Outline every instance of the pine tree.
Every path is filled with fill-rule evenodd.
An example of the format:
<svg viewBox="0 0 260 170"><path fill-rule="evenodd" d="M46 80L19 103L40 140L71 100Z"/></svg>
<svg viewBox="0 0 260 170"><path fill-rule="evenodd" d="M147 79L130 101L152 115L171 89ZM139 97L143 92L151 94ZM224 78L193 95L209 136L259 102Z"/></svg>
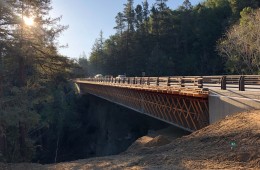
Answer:
<svg viewBox="0 0 260 170"><path fill-rule="evenodd" d="M125 7L123 12L125 20L127 24L127 32L133 32L134 30L134 26L135 14L133 6L134 1L132 0L127 0L127 3L123 5L125 6Z"/></svg>
<svg viewBox="0 0 260 170"><path fill-rule="evenodd" d="M104 73L104 65L105 61L104 48L104 42L103 33L101 29L99 36L101 36L100 37L96 39L96 40L92 48L92 51L90 55L89 61L92 67L90 67L90 70L91 74L95 75L96 74Z"/></svg>
<svg viewBox="0 0 260 170"><path fill-rule="evenodd" d="M68 59L59 55L55 43L55 39L66 27L58 25L60 18L53 19L48 16L48 13L51 8L50 0L41 1L37 0L18 0L16 1L0 1L0 40L1 50L0 54L1 60L1 67L0 71L1 77L1 81L0 85L5 87L5 92L0 96L2 101L6 101L0 104L0 129L6 129L2 132L6 137L5 141L0 141L0 143L5 143L4 156L7 161L23 161L30 160L33 152L32 142L28 136L28 132L37 125L41 114L35 110L35 105L39 104L41 100L46 100L46 93L41 92L47 89L47 82L53 80L61 72L67 73L71 65ZM29 19L33 15L34 25L25 24L25 19ZM14 150L18 145L18 149ZM16 151L11 153L12 150Z"/></svg>
<svg viewBox="0 0 260 170"><path fill-rule="evenodd" d="M142 4L143 9L143 13L144 25L145 32L147 35L149 28L149 16L150 12L149 9L149 5L147 1L148 0L145 0Z"/></svg>
<svg viewBox="0 0 260 170"><path fill-rule="evenodd" d="M122 34L126 27L125 25L123 13L119 12L116 17L116 26L113 28L117 30L117 34L122 35Z"/></svg>

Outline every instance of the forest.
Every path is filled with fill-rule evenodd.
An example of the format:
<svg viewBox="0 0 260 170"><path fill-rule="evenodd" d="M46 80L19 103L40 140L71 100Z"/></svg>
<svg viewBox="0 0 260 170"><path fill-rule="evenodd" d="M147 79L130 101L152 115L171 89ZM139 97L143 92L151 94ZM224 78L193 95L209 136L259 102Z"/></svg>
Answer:
<svg viewBox="0 0 260 170"><path fill-rule="evenodd" d="M88 74L93 75L100 73L110 75L125 74L129 76L140 76L143 71L148 76L205 75L234 74L259 74L259 35L256 30L259 29L259 10L253 14L254 9L259 8L259 1L255 0L208 0L193 7L188 0L184 0L183 5L176 9L172 10L167 5L167 0L158 0L153 4L148 4L148 0L134 7L134 0L127 0L123 7L123 11L118 13L115 19L115 28L117 33L104 40L102 30L93 47L91 54L88 60ZM240 37L241 44L236 44ZM244 39L238 35L245 35ZM237 32L232 32L238 27ZM85 60L81 56L80 61ZM255 20L250 17L254 15ZM233 44L230 42L234 40ZM238 50L245 49L242 51Z"/></svg>
<svg viewBox="0 0 260 170"><path fill-rule="evenodd" d="M134 0L128 0L122 5L123 11L115 15L115 26L116 34L111 35L108 39L104 39L102 29L93 47L89 57L81 56L77 61L59 54L58 50L60 46L57 38L68 27L59 24L60 18L51 18L49 14L51 7L51 0L0 0L0 162L34 162L49 163L75 159L90 156L83 153L79 156L74 156L78 153L71 153L74 147L80 151L80 146L84 147L85 142L76 140L85 133L95 133L95 127L89 126L87 131L86 125L90 119L85 120L87 112L92 113L91 100L87 97L76 94L71 78L80 77L87 77L100 73L104 75L112 75L125 74L129 76L140 76L143 71L149 76L202 75L241 74L260 74L260 37L259 33L260 25L260 0L207 0L194 6L188 0L184 0L183 5L175 9L170 9L167 5L167 0L156 0L152 5L146 0L134 7ZM29 20L29 14L34 16L34 26L23 21ZM71 145L72 141L76 142Z"/></svg>

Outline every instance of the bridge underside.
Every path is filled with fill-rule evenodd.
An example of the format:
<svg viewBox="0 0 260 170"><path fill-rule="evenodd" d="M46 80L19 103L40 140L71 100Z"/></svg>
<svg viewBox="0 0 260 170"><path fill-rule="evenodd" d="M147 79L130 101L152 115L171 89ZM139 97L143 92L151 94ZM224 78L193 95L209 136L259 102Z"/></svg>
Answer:
<svg viewBox="0 0 260 170"><path fill-rule="evenodd" d="M183 129L190 131L194 131L203 128L209 124L209 120L208 99L204 98L196 97L160 92L123 87L119 87L113 86L82 83L77 83L80 87L81 93L88 93L118 104L136 111L166 122Z"/></svg>

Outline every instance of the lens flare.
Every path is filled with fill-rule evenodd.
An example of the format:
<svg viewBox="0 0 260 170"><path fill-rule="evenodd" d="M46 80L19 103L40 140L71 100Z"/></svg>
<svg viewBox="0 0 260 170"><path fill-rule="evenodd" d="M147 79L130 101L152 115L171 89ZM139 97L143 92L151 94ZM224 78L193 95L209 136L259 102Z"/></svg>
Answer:
<svg viewBox="0 0 260 170"><path fill-rule="evenodd" d="M34 19L32 17L28 17L24 16L23 19L25 24L29 26L33 26L34 24Z"/></svg>

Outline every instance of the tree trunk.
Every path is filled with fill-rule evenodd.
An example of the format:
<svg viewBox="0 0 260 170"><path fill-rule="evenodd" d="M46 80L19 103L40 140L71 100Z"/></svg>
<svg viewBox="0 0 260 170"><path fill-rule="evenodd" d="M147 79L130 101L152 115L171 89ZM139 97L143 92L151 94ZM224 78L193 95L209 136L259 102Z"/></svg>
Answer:
<svg viewBox="0 0 260 170"><path fill-rule="evenodd" d="M4 129L3 125L0 124L0 152L2 155L0 156L5 156L6 154L7 147L6 142L5 127Z"/></svg>
<svg viewBox="0 0 260 170"><path fill-rule="evenodd" d="M3 69L4 65L3 63L2 52L0 48L0 99L3 95L3 80L4 76L3 78L3 73L4 67Z"/></svg>
<svg viewBox="0 0 260 170"><path fill-rule="evenodd" d="M19 138L19 142L20 152L22 160L26 160L25 159L26 154L25 156L26 151L25 153L26 147L25 139L26 135L26 130L25 123L24 123L20 121L19 124L19 136L20 134Z"/></svg>
<svg viewBox="0 0 260 170"><path fill-rule="evenodd" d="M18 72L19 70L18 76L19 74L19 80L18 85L19 87L23 87L25 84L25 64L24 57L22 56L20 56L19 63L19 68Z"/></svg>

